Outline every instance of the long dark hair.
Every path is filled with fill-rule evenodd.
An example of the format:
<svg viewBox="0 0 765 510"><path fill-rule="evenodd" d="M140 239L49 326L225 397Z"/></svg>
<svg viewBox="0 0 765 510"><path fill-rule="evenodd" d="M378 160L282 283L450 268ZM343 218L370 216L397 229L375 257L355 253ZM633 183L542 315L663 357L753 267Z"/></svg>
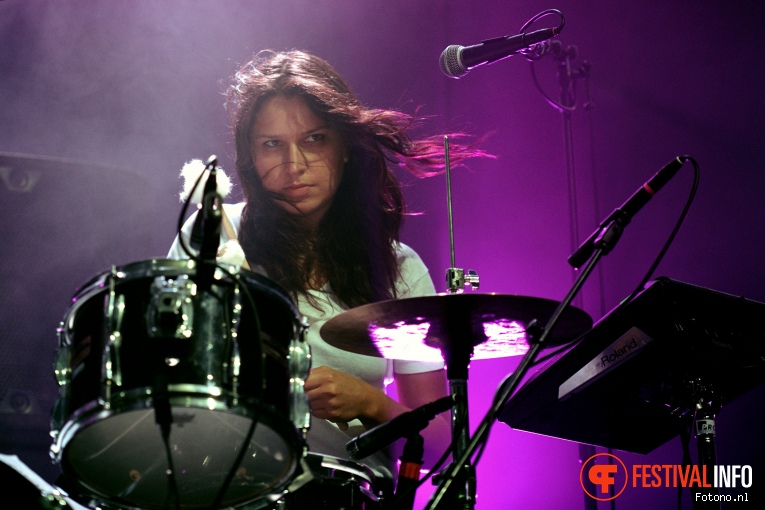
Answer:
<svg viewBox="0 0 765 510"><path fill-rule="evenodd" d="M312 278L317 274L329 283L340 300L349 307L397 297L395 285L399 272L396 255L396 246L406 210L400 183L390 168L391 164L400 165L421 178L443 171L443 136L413 140L406 131L414 124L414 117L395 110L370 109L363 106L345 81L330 64L320 58L301 51L278 52L262 51L236 73L228 90L227 108L232 118L236 152L236 168L246 201L240 229L239 241L251 266L260 265L268 275L294 296L318 285ZM340 184L331 206L314 233L301 226L292 215L277 206L258 178L252 159L250 134L254 121L265 101L277 95L302 98L315 114L343 135L349 155ZM456 163L469 157L487 155L480 150L460 144L450 144L451 160Z"/></svg>

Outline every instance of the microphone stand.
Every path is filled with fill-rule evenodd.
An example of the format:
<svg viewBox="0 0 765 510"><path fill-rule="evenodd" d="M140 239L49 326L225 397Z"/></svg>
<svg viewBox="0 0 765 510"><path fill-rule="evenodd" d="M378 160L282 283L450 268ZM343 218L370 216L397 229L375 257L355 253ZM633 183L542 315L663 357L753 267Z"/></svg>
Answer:
<svg viewBox="0 0 765 510"><path fill-rule="evenodd" d="M556 57L560 62L558 76L561 89L561 99L558 108L563 116L566 162L568 179L570 207L570 228L572 247L578 242L578 209L576 199L576 183L574 163L572 119L572 113L575 108L575 100L574 85L578 72L571 70L571 60L576 57L577 52L576 47L571 46L562 50Z"/></svg>
<svg viewBox="0 0 765 510"><path fill-rule="evenodd" d="M555 106L561 112L563 120L566 160L570 202L570 227L571 241L574 248L579 241L578 218L578 208L576 200L576 176L574 162L574 152L572 114L576 107L575 83L578 78L589 78L589 65L586 61L577 69L572 69L572 60L576 58L578 53L576 46L569 46L554 53L554 57L559 61L558 77L561 90L560 104ZM579 462L584 462L596 453L593 445L579 444ZM597 510L597 501L584 495L584 510ZM594 494L595 486L588 478L582 481L590 492ZM603 292L602 272L600 273L601 303ZM587 108L591 108L591 101L587 102ZM582 303L580 298L577 302L581 308Z"/></svg>
<svg viewBox="0 0 765 510"><path fill-rule="evenodd" d="M497 415L505 402L513 393L539 351L545 344L549 335L561 316L565 308L569 306L591 273L600 258L611 251L620 238L624 226L620 214L602 229L595 243L596 250L579 274L565 298L560 303L544 328L540 330L534 320L527 327L527 334L530 345L529 349L510 378L501 384L498 393L489 411L477 429L470 442L461 454L450 467L449 471L442 478L438 488L429 501L424 510L434 510L443 500L445 495L455 481L463 478L463 469L467 467L471 468L467 475L471 475L472 467L469 460L475 453L479 445L486 441L490 429Z"/></svg>

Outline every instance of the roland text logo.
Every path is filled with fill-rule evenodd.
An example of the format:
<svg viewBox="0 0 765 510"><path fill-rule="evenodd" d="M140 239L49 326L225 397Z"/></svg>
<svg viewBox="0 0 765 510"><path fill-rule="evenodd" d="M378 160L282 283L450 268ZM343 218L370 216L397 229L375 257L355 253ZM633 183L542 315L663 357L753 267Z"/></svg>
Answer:
<svg viewBox="0 0 765 510"><path fill-rule="evenodd" d="M600 360L601 367L605 367L619 360L624 356L634 349L636 349L638 346L636 339L632 338L630 342L619 348L615 348L610 352L604 352Z"/></svg>

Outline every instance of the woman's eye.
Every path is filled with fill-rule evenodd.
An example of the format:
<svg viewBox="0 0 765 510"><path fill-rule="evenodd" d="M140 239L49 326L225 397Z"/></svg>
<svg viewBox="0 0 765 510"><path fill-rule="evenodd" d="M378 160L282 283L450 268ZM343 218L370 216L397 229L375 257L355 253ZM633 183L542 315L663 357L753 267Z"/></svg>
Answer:
<svg viewBox="0 0 765 510"><path fill-rule="evenodd" d="M311 142L321 142L325 140L327 136L323 133L316 133L309 135L306 137L306 141Z"/></svg>

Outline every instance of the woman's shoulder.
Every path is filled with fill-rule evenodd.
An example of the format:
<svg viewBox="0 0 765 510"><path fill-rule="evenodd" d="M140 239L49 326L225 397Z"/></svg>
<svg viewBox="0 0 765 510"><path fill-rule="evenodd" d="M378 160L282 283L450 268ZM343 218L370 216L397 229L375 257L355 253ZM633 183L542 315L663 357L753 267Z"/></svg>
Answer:
<svg viewBox="0 0 765 510"><path fill-rule="evenodd" d="M409 245L399 242L395 244L397 263L400 270L405 273L412 272L418 273L427 272L427 269L419 254Z"/></svg>
<svg viewBox="0 0 765 510"><path fill-rule="evenodd" d="M402 242L398 242L394 244L396 252L397 258L400 263L406 260L414 260L421 261L419 254L410 246Z"/></svg>
<svg viewBox="0 0 765 510"><path fill-rule="evenodd" d="M397 287L397 292L399 297L411 297L419 295L429 295L434 293L435 289L427 267L417 252L413 248L399 241L396 245L397 260L399 269L399 281Z"/></svg>

